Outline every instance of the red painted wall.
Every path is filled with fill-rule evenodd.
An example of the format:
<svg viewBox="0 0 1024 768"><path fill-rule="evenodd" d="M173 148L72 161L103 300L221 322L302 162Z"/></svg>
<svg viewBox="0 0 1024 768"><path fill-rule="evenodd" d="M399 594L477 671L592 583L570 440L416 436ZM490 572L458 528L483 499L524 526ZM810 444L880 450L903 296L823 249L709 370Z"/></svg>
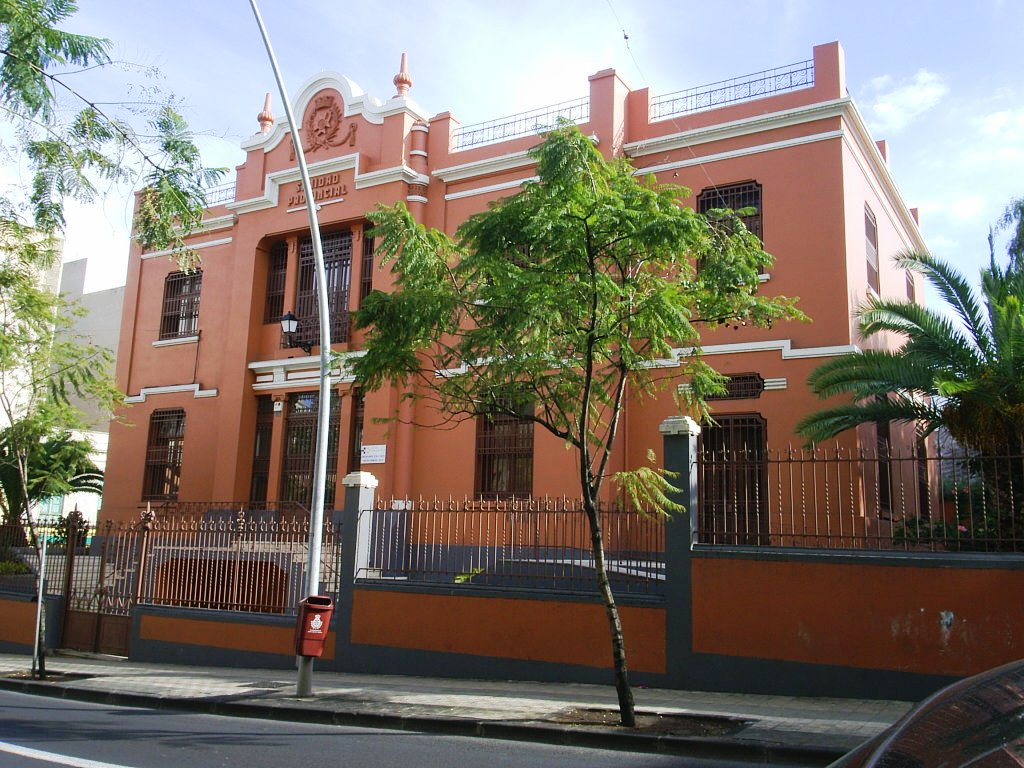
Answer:
<svg viewBox="0 0 1024 768"><path fill-rule="evenodd" d="M847 564L706 558L693 559L693 647L695 652L886 670L965 676L1024 656L1024 604L1014 596L1024 593L1024 570L1005 568L954 568Z"/></svg>
<svg viewBox="0 0 1024 768"><path fill-rule="evenodd" d="M351 639L353 643L431 651L458 653L501 658L611 668L612 664L608 626L603 606L591 603L424 594L357 589L354 594ZM630 669L642 672L661 673L665 672L665 626L663 609L623 606L620 611Z"/></svg>

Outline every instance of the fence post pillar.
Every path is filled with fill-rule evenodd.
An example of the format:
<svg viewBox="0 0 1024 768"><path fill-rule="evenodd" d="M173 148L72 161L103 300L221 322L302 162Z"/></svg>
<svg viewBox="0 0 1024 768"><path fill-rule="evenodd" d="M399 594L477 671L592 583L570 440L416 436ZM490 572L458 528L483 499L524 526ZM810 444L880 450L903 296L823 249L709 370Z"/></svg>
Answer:
<svg viewBox="0 0 1024 768"><path fill-rule="evenodd" d="M67 635L67 628L71 606L74 581L74 573L76 550L80 537L84 538L84 533L86 526L83 516L76 506L66 517L66 542L62 613L60 631L61 644Z"/></svg>
<svg viewBox="0 0 1024 768"><path fill-rule="evenodd" d="M672 500L684 507L685 511L671 516L665 523L666 613L666 673L669 687L685 688L688 666L692 659L692 544L695 538L697 515L697 440L701 427L689 416L677 416L666 419L659 427L663 440L664 469L675 474L670 480L680 491L671 495Z"/></svg>
<svg viewBox="0 0 1024 768"><path fill-rule="evenodd" d="M341 480L345 489L344 504L341 516L341 563L339 571L339 583L335 613L335 652L334 667L342 670L349 655L348 650L351 644L352 606L355 579L366 570L369 564L373 514L369 513L374 509L375 491L378 484L377 478L372 473L359 471L347 475Z"/></svg>

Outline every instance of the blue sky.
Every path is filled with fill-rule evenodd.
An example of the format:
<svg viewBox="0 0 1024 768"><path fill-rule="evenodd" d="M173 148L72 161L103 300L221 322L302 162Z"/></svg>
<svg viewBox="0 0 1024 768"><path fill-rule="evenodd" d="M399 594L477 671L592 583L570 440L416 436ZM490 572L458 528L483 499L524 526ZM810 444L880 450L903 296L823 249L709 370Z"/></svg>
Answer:
<svg viewBox="0 0 1024 768"><path fill-rule="evenodd" d="M417 3L263 0L259 3L292 94L322 69L343 73L377 98L390 98L401 53L406 50L414 83L410 96L430 114L451 111L467 124L586 95L589 74L614 67L633 88L650 87L653 96L811 58L813 45L839 39L845 51L849 90L876 137L888 140L891 168L907 205L920 208L924 235L932 251L972 272L987 259L986 233L1012 196L1024 196L1024 90L1019 61L1020 30L1024 29L1024 2L1009 0L907 2L872 0L844 3L809 0L757 0L727 4L658 0L522 0L511 3L463 0L421 0ZM255 132L265 91L274 91L274 114L283 114L248 0L180 0L174 3L119 0L86 0L67 28L112 39L114 57L158 68L163 77L146 80L179 97L210 164L233 166L243 159L237 143ZM102 207L76 208L69 219L66 259L91 257L87 290L123 283L128 251L125 196L113 193ZM115 101L124 90L122 78L96 75L87 87Z"/></svg>

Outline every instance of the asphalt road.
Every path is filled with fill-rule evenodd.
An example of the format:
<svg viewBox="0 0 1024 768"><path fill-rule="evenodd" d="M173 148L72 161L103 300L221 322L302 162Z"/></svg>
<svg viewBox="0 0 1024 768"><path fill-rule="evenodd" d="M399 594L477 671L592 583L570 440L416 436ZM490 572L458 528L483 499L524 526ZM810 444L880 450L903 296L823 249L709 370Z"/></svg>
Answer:
<svg viewBox="0 0 1024 768"><path fill-rule="evenodd" d="M534 768L604 768L660 768L670 766L704 766L719 768L744 764L688 759L683 757L587 749L513 741L481 739L398 731L236 718L92 704L0 691L0 768L39 768L48 764L84 768L322 768L337 766L347 768L501 768L519 766Z"/></svg>

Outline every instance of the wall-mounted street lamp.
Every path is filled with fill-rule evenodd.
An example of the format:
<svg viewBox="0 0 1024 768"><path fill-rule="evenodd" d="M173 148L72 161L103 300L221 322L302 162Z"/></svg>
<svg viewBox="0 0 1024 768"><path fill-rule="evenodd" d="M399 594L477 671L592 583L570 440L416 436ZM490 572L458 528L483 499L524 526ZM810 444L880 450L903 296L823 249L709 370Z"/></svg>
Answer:
<svg viewBox="0 0 1024 768"><path fill-rule="evenodd" d="M311 344L307 341L297 340L296 335L298 330L299 320L290 310L282 316L280 320L286 346L290 348L298 347L308 354L311 352Z"/></svg>

